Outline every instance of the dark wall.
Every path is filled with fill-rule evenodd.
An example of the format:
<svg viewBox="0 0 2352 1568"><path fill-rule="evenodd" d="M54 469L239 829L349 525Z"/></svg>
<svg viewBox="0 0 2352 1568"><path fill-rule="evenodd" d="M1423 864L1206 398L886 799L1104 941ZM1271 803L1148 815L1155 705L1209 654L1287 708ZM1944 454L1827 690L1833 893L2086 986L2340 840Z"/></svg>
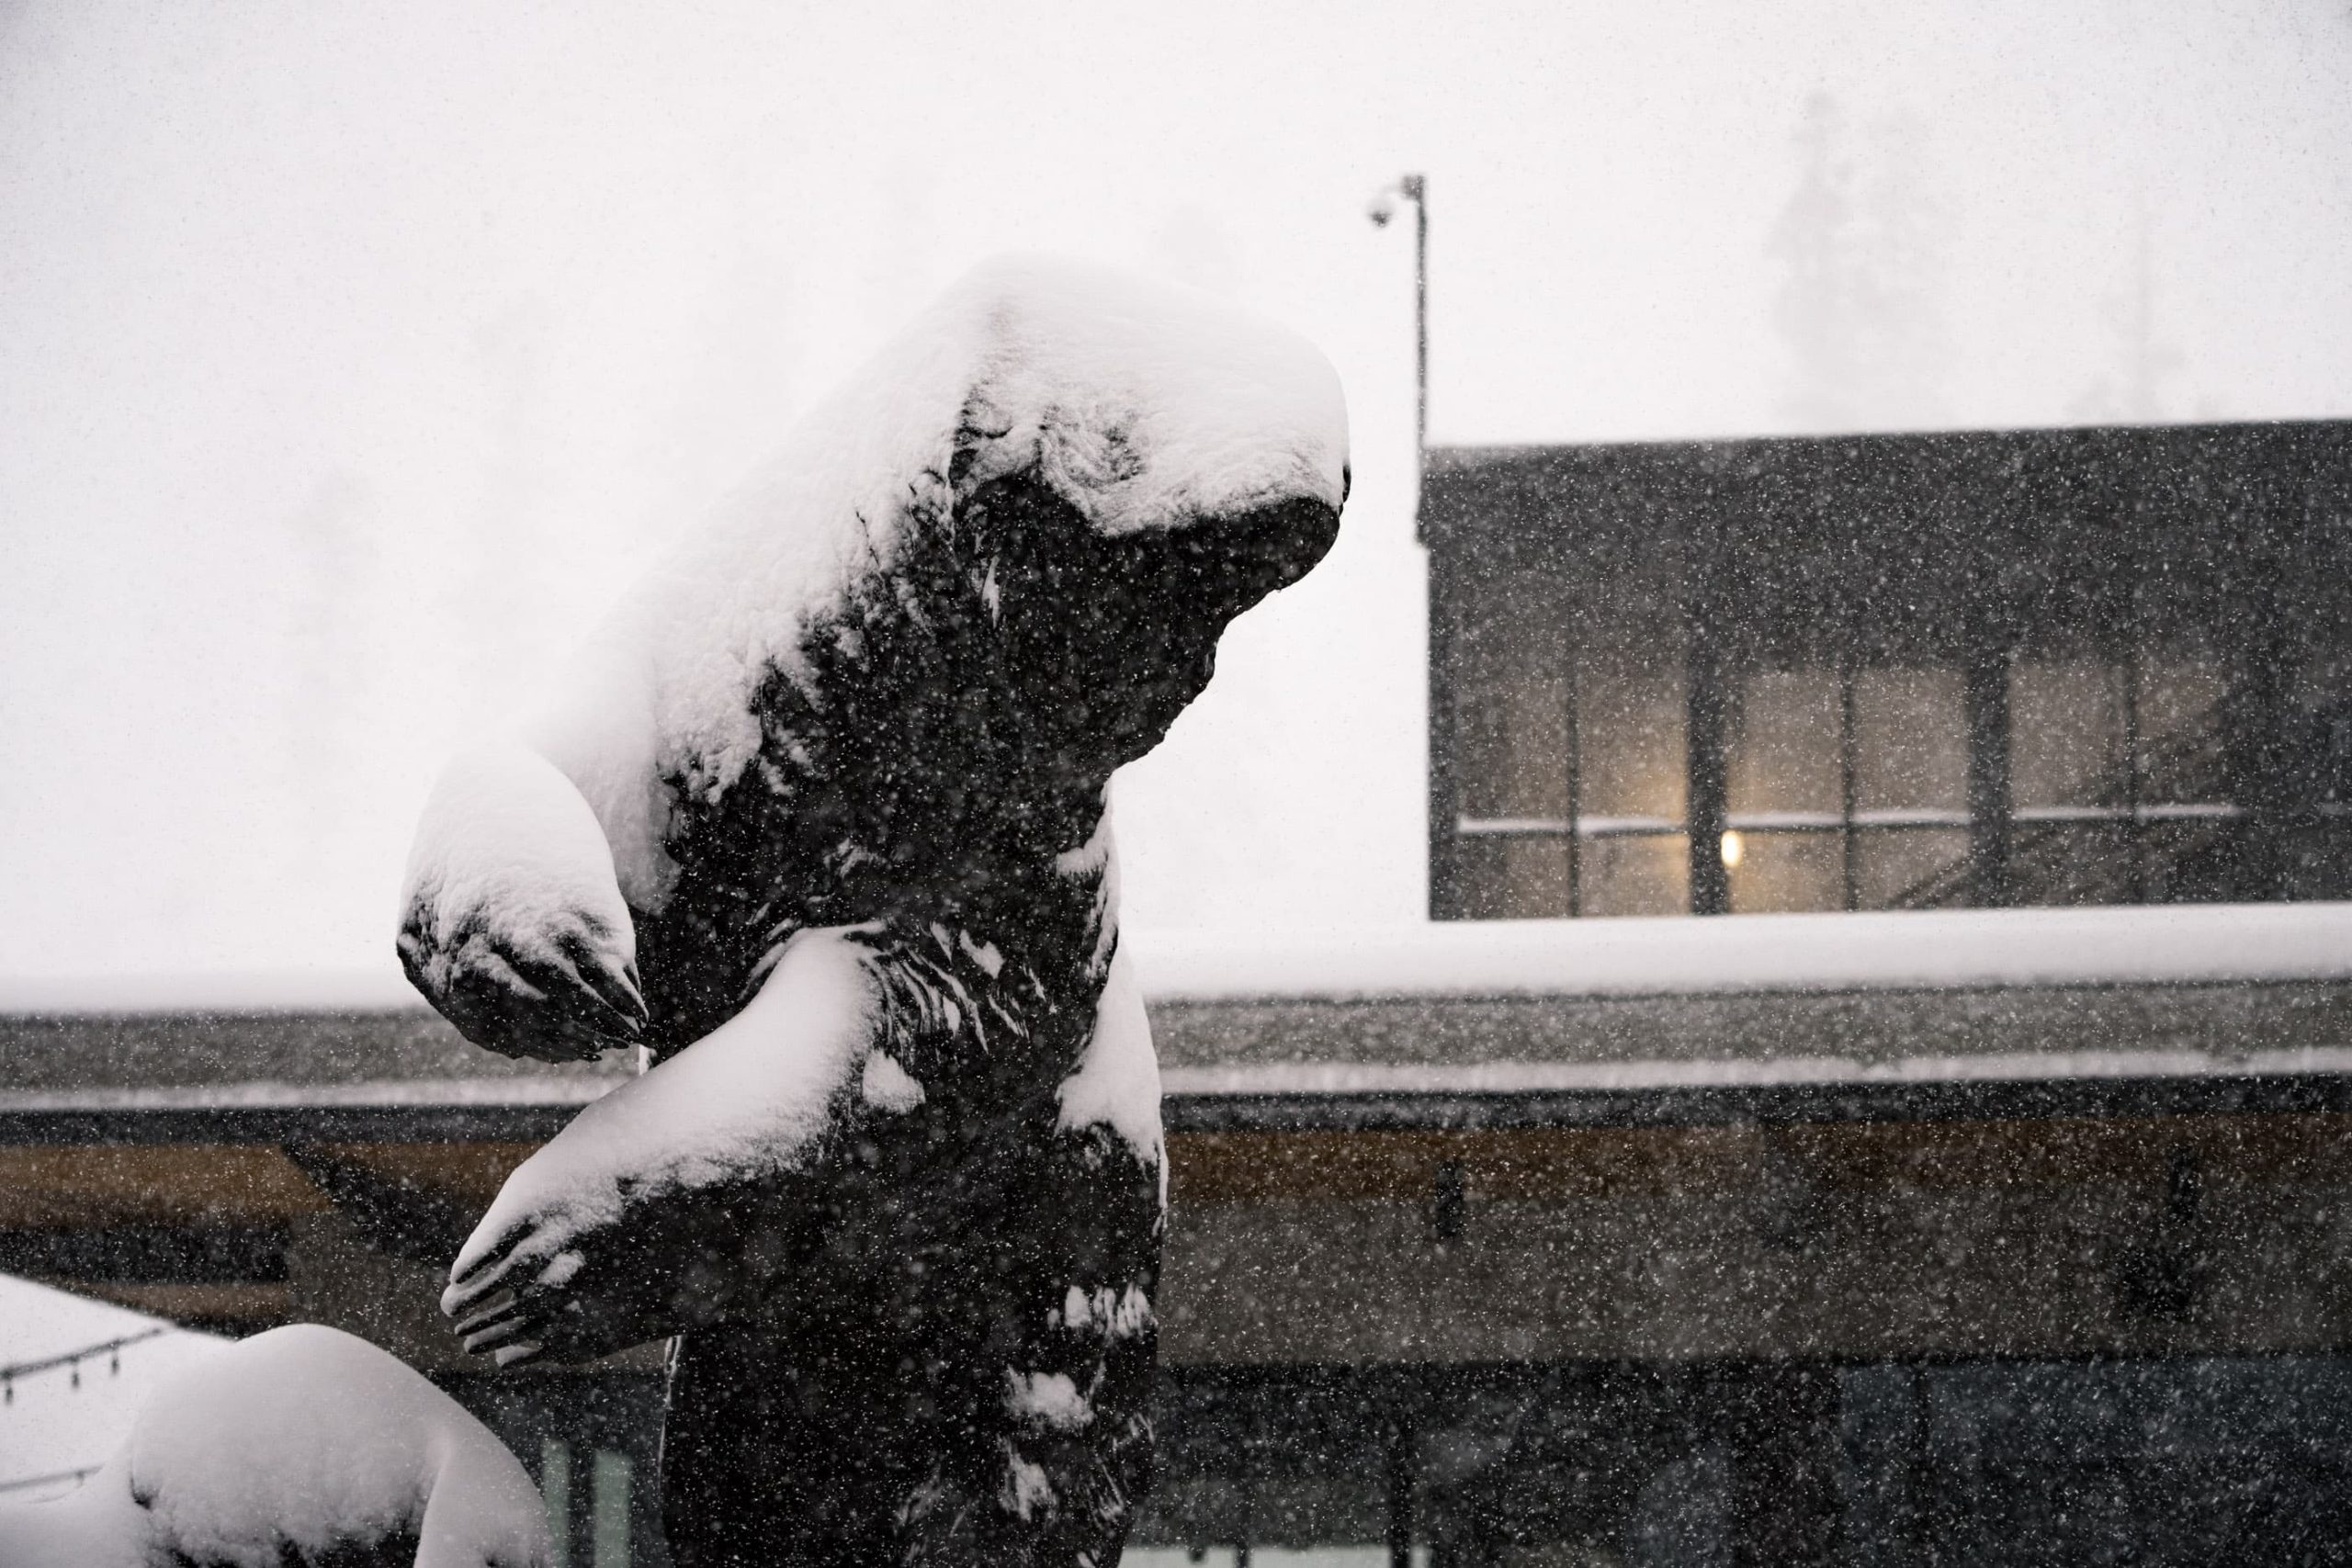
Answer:
<svg viewBox="0 0 2352 1568"><path fill-rule="evenodd" d="M1647 1568L1839 1563L1879 1565L2324 1564L2352 1558L2352 1356L2304 1355L2101 1360L1606 1362L1531 1365L1174 1369L1162 1380L1159 1480L1130 1544L1130 1561L1238 1568L1253 1554L1344 1551L1335 1562L1378 1563L1396 1554L1437 1568L1611 1561ZM598 1556L597 1485L626 1457L636 1511L631 1563L663 1564L653 1488L659 1385L642 1373L596 1378L457 1379L450 1386L541 1474L563 1454L572 1565L620 1568L608 1529Z"/></svg>

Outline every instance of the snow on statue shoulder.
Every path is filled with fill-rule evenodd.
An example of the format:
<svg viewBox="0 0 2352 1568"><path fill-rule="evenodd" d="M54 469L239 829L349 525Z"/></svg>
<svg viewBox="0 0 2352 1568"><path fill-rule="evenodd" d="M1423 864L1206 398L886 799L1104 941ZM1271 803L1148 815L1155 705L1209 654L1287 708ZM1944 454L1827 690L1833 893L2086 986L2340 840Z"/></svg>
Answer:
<svg viewBox="0 0 2352 1568"><path fill-rule="evenodd" d="M426 811L401 940L410 976L469 1037L497 1050L553 1056L641 1039L655 1065L587 1111L515 1173L458 1260L445 1303L473 1347L505 1360L583 1357L680 1331L664 1451L673 1543L687 1564L776 1551L1073 1562L1114 1553L1148 1475L1151 1316L1162 1208L1156 1075L1141 1007L1117 953L1109 775L1155 745L1211 677L1217 637L1235 615L1306 572L1331 545L1346 488L1344 413L1328 365L1295 336L1216 303L1061 263L1006 262L978 272L790 438L778 465L653 574L596 640L577 688L515 749L462 761Z"/></svg>

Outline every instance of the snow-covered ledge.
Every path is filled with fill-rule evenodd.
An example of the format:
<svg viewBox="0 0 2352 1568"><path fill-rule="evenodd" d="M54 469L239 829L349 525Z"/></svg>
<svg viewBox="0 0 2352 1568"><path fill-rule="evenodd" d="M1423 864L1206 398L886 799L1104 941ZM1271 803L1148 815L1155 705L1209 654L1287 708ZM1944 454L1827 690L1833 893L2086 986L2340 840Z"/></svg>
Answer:
<svg viewBox="0 0 2352 1568"><path fill-rule="evenodd" d="M2352 904L2303 904L1476 923L1308 932L1128 932L1153 1015L1170 1127L1571 1124L1588 1122L2352 1108ZM0 1141L541 1139L630 1070L620 1057L566 1070L508 1063L465 1046L415 998L389 962L381 973L0 981Z"/></svg>
<svg viewBox="0 0 2352 1568"><path fill-rule="evenodd" d="M1124 940L1154 1003L1402 998L1607 997L2055 987L2135 985L2352 981L2352 903L2301 903L1464 922L1304 931L1128 931ZM0 1015L356 1013L422 1010L421 1001L389 960L380 969L163 976L0 976Z"/></svg>
<svg viewBox="0 0 2352 1568"><path fill-rule="evenodd" d="M389 955L380 969L303 969L169 974L0 975L0 1016L352 1014L428 1010Z"/></svg>
<svg viewBox="0 0 2352 1568"><path fill-rule="evenodd" d="M1132 932L1127 939L1149 999L1166 1004L1278 998L1668 996L2352 980L2352 902L1735 916L1726 918L1489 921L1314 932Z"/></svg>

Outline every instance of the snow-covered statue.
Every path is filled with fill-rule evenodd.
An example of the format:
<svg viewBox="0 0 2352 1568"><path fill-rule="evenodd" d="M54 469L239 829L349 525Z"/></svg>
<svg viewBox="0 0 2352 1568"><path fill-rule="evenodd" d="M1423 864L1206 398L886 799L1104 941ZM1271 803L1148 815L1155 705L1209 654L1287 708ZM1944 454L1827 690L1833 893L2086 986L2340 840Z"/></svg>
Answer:
<svg viewBox="0 0 2352 1568"><path fill-rule="evenodd" d="M141 1404L128 1439L108 1463L62 1499L0 1508L0 1568L155 1568L172 1565L345 1564L363 1568L547 1568L553 1561L542 1501L524 1468L487 1428L413 1370L368 1342L318 1325L292 1325L228 1346L171 1377Z"/></svg>
<svg viewBox="0 0 2352 1568"><path fill-rule="evenodd" d="M680 1563L1106 1563L1149 1477L1155 1291L1164 1200L1158 1075L1138 989L1118 945L1107 784L1114 769L1148 752L1210 679L1218 636L1237 615L1308 570L1331 545L1348 483L1343 403L1328 362L1291 333L1214 302L1074 265L995 263L968 278L793 436L776 467L648 580L598 639L571 694L523 739L459 760L435 792L418 832L399 949L413 981L469 1039L499 1052L560 1060L639 1043L651 1067L594 1104L514 1173L456 1261L443 1305L477 1352L573 1359L675 1334L662 1463L667 1528Z"/></svg>

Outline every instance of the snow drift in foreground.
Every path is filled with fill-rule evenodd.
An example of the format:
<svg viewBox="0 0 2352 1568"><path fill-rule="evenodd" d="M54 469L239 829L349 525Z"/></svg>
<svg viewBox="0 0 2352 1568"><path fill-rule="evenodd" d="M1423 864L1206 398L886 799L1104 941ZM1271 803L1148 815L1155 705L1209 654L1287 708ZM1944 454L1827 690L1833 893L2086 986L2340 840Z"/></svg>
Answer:
<svg viewBox="0 0 2352 1568"><path fill-rule="evenodd" d="M56 1501L0 1509L0 1568L147 1568L163 1562L271 1568L287 1562L379 1561L377 1554L413 1548L416 1568L544 1568L553 1561L540 1500L526 1472L490 1431L414 1371L366 1341L324 1326L297 1324L229 1346L164 1384L142 1406L125 1447L80 1489Z"/></svg>

